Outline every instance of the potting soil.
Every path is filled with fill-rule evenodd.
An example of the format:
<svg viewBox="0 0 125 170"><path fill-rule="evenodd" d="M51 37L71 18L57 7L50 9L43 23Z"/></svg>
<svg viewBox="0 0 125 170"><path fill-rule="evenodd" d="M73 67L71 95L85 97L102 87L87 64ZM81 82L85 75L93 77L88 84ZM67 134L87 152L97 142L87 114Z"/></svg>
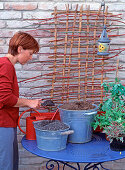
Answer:
<svg viewBox="0 0 125 170"><path fill-rule="evenodd" d="M69 103L65 103L61 106L60 107L60 108L68 110L88 110L93 109L96 107L91 104L92 103L81 101L76 101L74 102Z"/></svg>
<svg viewBox="0 0 125 170"><path fill-rule="evenodd" d="M65 124L58 120L44 120L40 122L39 121L36 125L36 129L37 128L41 130L58 131L56 130L64 130L68 128L69 128L69 126Z"/></svg>

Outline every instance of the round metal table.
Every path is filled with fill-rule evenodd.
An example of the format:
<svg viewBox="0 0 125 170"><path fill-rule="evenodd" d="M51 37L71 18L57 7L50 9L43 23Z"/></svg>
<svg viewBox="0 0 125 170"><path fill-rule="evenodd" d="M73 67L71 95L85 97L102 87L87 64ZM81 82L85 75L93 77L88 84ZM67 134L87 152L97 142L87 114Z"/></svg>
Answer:
<svg viewBox="0 0 125 170"><path fill-rule="evenodd" d="M98 166L99 165L100 165L102 169L107 169L102 166L103 161L104 162L111 161L119 159L125 158L125 151L119 152L113 151L110 149L109 140L108 142L105 138L105 134L101 133L97 134L94 134L91 142L86 143L82 144L76 144L68 143L66 149L59 151L44 151L37 148L37 144L36 140L27 140L25 136L22 139L22 145L25 149L34 154L41 157L48 158L49 160L46 164L46 169L50 170L54 169L54 164L51 163L51 160L52 161L56 162L58 166L58 170L59 170L59 163L65 164L64 165L64 167L67 166L76 170L80 170L80 166L79 163L88 163L84 168L84 170L87 170L91 168L95 169L99 169ZM68 164L68 162L74 162L77 164L78 168L76 168Z"/></svg>

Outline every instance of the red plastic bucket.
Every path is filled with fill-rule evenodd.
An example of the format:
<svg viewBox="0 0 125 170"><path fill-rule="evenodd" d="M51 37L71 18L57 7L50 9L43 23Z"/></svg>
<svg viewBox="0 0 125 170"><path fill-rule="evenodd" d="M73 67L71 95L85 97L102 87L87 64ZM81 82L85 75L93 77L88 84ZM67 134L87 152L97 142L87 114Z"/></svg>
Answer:
<svg viewBox="0 0 125 170"><path fill-rule="evenodd" d="M18 122L18 126L21 132L24 132L22 133L26 134L26 139L29 140L36 140L36 136L35 129L33 123L34 121L43 120L51 120L53 117L53 120L60 120L60 117L58 109L56 112L45 112L39 113L37 110L33 109L29 109L27 110L22 113L21 114L19 117ZM22 128L20 126L20 120L24 113L28 112L29 111L33 111L35 112L31 112L29 117L26 118L26 132L22 130Z"/></svg>

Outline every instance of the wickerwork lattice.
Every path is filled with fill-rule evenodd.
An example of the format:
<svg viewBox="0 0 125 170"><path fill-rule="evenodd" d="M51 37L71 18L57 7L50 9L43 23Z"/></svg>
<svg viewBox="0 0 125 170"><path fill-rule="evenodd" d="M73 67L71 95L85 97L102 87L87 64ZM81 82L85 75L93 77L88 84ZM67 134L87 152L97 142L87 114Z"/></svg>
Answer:
<svg viewBox="0 0 125 170"><path fill-rule="evenodd" d="M45 98L51 98L54 102L59 103L67 102L75 100L86 100L94 103L98 102L102 102L103 96L103 90L101 85L105 80L109 80L105 73L116 71L116 58L122 50L118 49L110 49L110 56L97 56L97 42L102 32L104 24L106 25L107 29L110 39L114 37L113 32L116 28L112 23L120 20L120 15L114 15L108 12L108 7L106 7L104 13L99 7L99 10L90 10L90 6L86 6L83 10L83 4L78 11L78 4L75 10L70 10L68 4L65 11L58 11L56 7L53 13L52 12L53 17L45 21L40 25L44 25L44 30L49 32L52 37L48 46L50 48L50 52L45 54L47 54L49 59L42 61L38 62L46 65L46 73L41 76L39 76L34 80L47 80L47 84L41 85L35 88L41 87L43 90L35 95L41 94ZM39 30L34 30L34 35L40 37Z"/></svg>

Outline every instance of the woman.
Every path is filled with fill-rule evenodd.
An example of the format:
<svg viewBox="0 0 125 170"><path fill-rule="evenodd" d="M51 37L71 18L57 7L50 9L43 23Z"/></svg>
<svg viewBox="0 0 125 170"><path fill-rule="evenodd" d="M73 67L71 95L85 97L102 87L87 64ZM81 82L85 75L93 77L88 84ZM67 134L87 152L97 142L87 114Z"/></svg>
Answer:
<svg viewBox="0 0 125 170"><path fill-rule="evenodd" d="M20 63L22 65L26 63L30 60L31 60L33 54L38 52L39 50L39 46L36 40L30 35L26 33L22 32L18 32L10 39L8 53L5 57L1 57L0 60L0 169L3 170L17 170L18 168L18 151L17 134L16 130L19 114L19 107L27 107L34 108L38 109L40 107L41 101L40 99L36 99L32 100L23 98L19 98L19 89L17 81L17 78L14 66L16 63Z"/></svg>

